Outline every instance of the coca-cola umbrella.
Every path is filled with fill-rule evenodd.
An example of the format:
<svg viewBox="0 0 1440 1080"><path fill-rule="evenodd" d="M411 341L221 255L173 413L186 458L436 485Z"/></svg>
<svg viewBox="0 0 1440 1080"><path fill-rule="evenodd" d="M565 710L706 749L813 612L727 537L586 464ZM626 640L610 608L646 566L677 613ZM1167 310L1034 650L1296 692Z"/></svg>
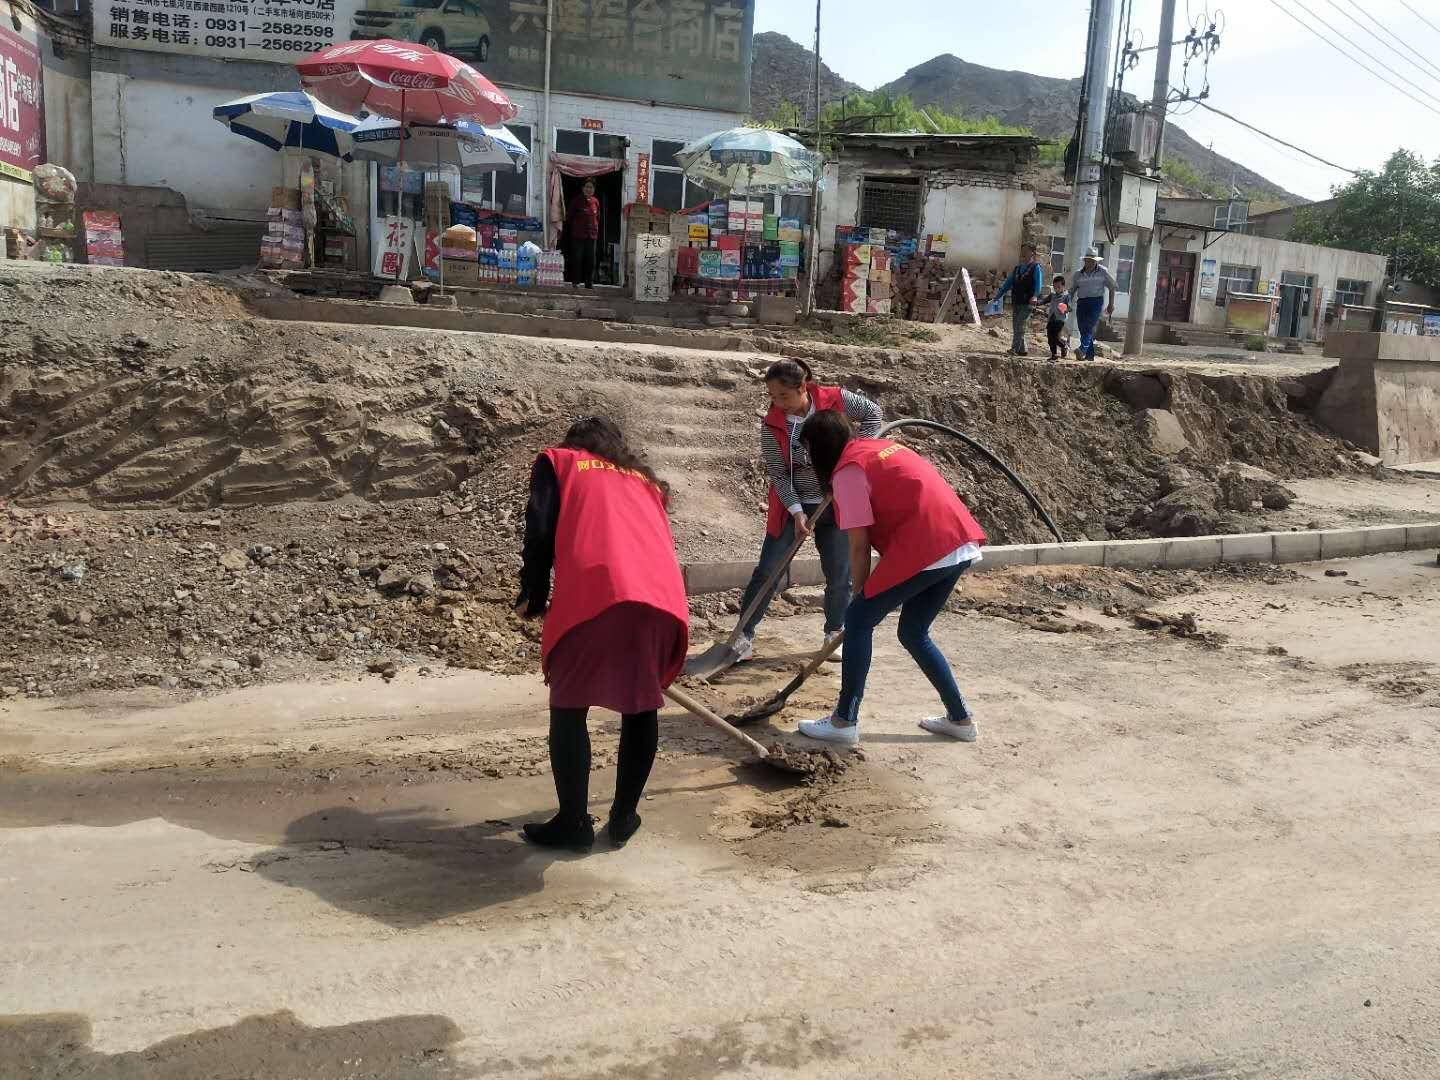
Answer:
<svg viewBox="0 0 1440 1080"><path fill-rule="evenodd" d="M296 65L302 86L323 103L344 112L376 114L400 121L402 127L413 121L436 124L470 121L490 126L502 125L520 111L503 93L475 69L453 57L421 45L384 39L373 41L352 41L331 46L301 59ZM403 175L405 164L403 139L400 148L399 166Z"/></svg>
<svg viewBox="0 0 1440 1080"><path fill-rule="evenodd" d="M488 126L501 125L516 116L519 109L482 74L458 59L423 46L395 40L341 42L308 56L296 64L302 86L325 104L349 114L372 113L406 122L445 123L472 121Z"/></svg>

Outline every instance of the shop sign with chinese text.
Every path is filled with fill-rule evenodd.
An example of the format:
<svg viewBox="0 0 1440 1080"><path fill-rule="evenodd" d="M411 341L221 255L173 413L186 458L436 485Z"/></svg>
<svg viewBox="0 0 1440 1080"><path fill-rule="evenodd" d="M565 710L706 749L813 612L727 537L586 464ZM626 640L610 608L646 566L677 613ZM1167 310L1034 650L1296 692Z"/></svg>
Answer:
<svg viewBox="0 0 1440 1080"><path fill-rule="evenodd" d="M36 47L8 29L0 28L0 174L29 182L34 168L45 161L45 133L41 57Z"/></svg>
<svg viewBox="0 0 1440 1080"><path fill-rule="evenodd" d="M643 302L664 302L670 300L671 286L670 255L671 240L668 234L652 233L640 233L636 237L635 300Z"/></svg>
<svg viewBox="0 0 1440 1080"><path fill-rule="evenodd" d="M433 46L469 62L498 85L538 89L544 86L546 0L93 0L94 43L112 47L286 63L334 43L355 39L397 39ZM754 0L554 0L551 85L554 90L743 113L748 111Z"/></svg>

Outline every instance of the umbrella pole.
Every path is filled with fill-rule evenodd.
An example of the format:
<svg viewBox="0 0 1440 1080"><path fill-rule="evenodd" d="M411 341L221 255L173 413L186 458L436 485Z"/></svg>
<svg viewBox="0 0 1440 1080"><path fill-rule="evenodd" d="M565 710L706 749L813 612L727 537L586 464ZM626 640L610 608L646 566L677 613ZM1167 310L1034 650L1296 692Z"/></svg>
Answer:
<svg viewBox="0 0 1440 1080"><path fill-rule="evenodd" d="M404 199L406 183L405 176L405 146L407 135L405 124L405 90L402 86L401 92L400 129L400 147L398 163L398 189L397 197L398 209L397 218L404 215ZM408 253L403 246L396 261L395 284L400 284L403 265ZM413 243L413 237L408 239L408 245ZM423 180L422 182L422 206L423 204Z"/></svg>

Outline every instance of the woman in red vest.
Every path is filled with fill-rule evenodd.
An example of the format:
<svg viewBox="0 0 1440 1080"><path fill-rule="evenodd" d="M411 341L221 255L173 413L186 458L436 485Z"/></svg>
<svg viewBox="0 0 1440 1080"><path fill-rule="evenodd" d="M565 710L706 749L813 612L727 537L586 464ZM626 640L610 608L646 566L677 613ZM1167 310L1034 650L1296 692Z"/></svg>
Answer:
<svg viewBox="0 0 1440 1080"><path fill-rule="evenodd" d="M866 398L837 387L817 384L811 369L803 360L785 359L770 366L764 378L772 405L761 425L761 457L769 478L767 530L758 562L741 601L742 611L749 606L799 535L802 539L812 534L807 520L824 500L824 492L798 434L807 418L828 410L850 417L863 437L872 437L882 427L881 407ZM845 538L836 525L832 509L817 520L813 533L826 583L824 603L826 641L839 631L851 596L850 569ZM770 604L768 596L744 627L737 648L741 661L753 657L752 639Z"/></svg>
<svg viewBox="0 0 1440 1080"><path fill-rule="evenodd" d="M955 682L950 665L929 635L930 627L953 592L961 575L979 560L985 535L957 495L936 469L916 452L891 440L854 438L849 422L839 413L820 413L807 421L801 434L816 472L833 493L837 524L849 533L849 554L857 592L844 618L845 644L840 696L833 714L821 720L801 722L800 732L815 739L850 745L859 744L859 710L870 665L874 629L892 610L900 609L898 638L942 698L946 715L919 721L924 730L964 741L976 740L974 720ZM881 554L871 572L871 548Z"/></svg>
<svg viewBox="0 0 1440 1080"><path fill-rule="evenodd" d="M622 714L616 791L607 828L613 845L622 847L641 824L636 809L655 757L662 692L682 670L688 643L688 605L667 517L668 488L625 442L618 426L604 417L577 420L559 447L543 452L533 465L527 510L521 592L515 607L526 618L545 616L541 665L550 688L550 757L560 810L549 822L524 826L526 839L543 846L588 850L596 838L587 806L591 755L586 720L591 705ZM554 567L554 596L549 580Z"/></svg>

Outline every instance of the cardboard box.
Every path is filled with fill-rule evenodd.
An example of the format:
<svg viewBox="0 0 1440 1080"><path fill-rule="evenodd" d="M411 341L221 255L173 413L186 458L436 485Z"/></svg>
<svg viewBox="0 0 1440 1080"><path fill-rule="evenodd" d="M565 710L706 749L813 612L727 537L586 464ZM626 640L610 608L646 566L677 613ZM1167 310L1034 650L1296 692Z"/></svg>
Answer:
<svg viewBox="0 0 1440 1080"><path fill-rule="evenodd" d="M443 279L447 286L462 286L478 284L480 279L478 262L472 260L445 258L443 262Z"/></svg>
<svg viewBox="0 0 1440 1080"><path fill-rule="evenodd" d="M688 231L687 235L689 240L698 241L708 241L710 233L708 225L692 224L688 224Z"/></svg>
<svg viewBox="0 0 1440 1080"><path fill-rule="evenodd" d="M887 270L891 268L893 260L891 254L887 251L883 249L872 249L871 267L876 270Z"/></svg>
<svg viewBox="0 0 1440 1080"><path fill-rule="evenodd" d="M871 245L879 246L883 247L886 243L888 238L887 230L875 228L868 229L868 240Z"/></svg>
<svg viewBox="0 0 1440 1080"><path fill-rule="evenodd" d="M876 282L890 284L893 279L893 272L888 269L877 269L871 268L868 273L868 279L872 282Z"/></svg>
<svg viewBox="0 0 1440 1080"><path fill-rule="evenodd" d="M871 300L890 300L893 296L893 285L889 282L879 282L871 280L868 284L868 295Z"/></svg>
<svg viewBox="0 0 1440 1080"><path fill-rule="evenodd" d="M892 300L887 298L882 300L878 299L868 299L866 305L867 314L888 315L892 314Z"/></svg>
<svg viewBox="0 0 1440 1080"><path fill-rule="evenodd" d="M699 249L698 263L699 275L705 278L720 278L722 270L722 261L723 252L716 249Z"/></svg>
<svg viewBox="0 0 1440 1080"><path fill-rule="evenodd" d="M844 266L861 266L868 269L872 258L872 248L867 244L858 244L845 247Z"/></svg>

